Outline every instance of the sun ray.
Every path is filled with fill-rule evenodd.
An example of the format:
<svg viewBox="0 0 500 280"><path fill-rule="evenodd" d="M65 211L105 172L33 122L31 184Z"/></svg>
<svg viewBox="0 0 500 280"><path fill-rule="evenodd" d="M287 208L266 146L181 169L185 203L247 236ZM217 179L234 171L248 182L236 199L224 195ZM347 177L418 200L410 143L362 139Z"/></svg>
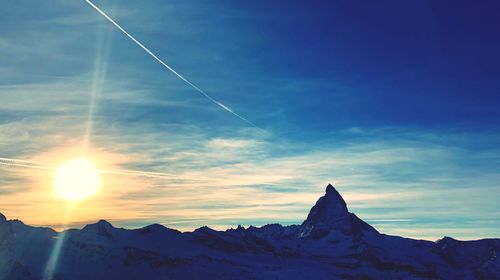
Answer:
<svg viewBox="0 0 500 280"><path fill-rule="evenodd" d="M59 232L55 238L54 244L45 268L44 280L50 280L54 279L54 275L56 271L62 249L65 241L66 235L66 231L61 231L63 232ZM71 205L68 205L67 209L66 209L62 225L66 225L68 222L71 209Z"/></svg>
<svg viewBox="0 0 500 280"><path fill-rule="evenodd" d="M90 144L90 140L93 128L93 120L98 101L103 89L103 85L106 78L110 53L112 45L112 33L108 27L102 26L98 36L99 38L97 45L97 50L94 67L91 89L89 99L89 105L87 119L87 123L85 132L83 146L85 152Z"/></svg>

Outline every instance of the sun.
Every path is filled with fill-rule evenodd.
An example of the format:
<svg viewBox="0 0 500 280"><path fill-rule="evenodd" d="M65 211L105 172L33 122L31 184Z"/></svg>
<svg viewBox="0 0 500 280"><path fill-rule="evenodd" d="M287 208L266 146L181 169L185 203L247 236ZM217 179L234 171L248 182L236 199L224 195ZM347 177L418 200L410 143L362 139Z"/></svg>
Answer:
<svg viewBox="0 0 500 280"><path fill-rule="evenodd" d="M55 175L55 181L54 185L57 196L70 202L77 202L88 198L96 194L99 189L101 181L100 180L100 175L98 170L90 160L82 158L66 161L57 168Z"/></svg>

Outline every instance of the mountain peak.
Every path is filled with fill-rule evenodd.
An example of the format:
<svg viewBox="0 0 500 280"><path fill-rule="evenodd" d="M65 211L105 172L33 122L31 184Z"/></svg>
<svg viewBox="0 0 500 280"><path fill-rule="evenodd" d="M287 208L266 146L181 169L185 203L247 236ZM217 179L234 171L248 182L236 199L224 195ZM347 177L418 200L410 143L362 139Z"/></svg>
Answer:
<svg viewBox="0 0 500 280"><path fill-rule="evenodd" d="M301 237L305 237L309 236L315 238L319 238L326 235L333 230L343 232L344 234L355 235L362 233L357 231L368 231L377 232L373 228L362 221L353 214L348 212L347 204L332 184L328 184L325 191L325 195L319 198L315 205L311 209L306 219L301 226L302 228Z"/></svg>
<svg viewBox="0 0 500 280"><path fill-rule="evenodd" d="M109 238L112 238L112 231L114 228L112 224L105 220L99 220L97 223L93 224L89 224L85 226L82 230L87 232L91 232L95 233L99 235L105 236Z"/></svg>
<svg viewBox="0 0 500 280"><path fill-rule="evenodd" d="M335 219L343 217L347 215L348 211L346 203L340 194L339 194L332 184L328 184L325 191L325 195L319 198L315 205L312 207L310 212L305 222L308 222L312 224L322 223L333 218Z"/></svg>
<svg viewBox="0 0 500 280"><path fill-rule="evenodd" d="M340 205L342 209L343 210L347 211L347 207L346 203L340 194L335 188L332 184L328 184L325 191L325 196L330 202L335 203Z"/></svg>
<svg viewBox="0 0 500 280"><path fill-rule="evenodd" d="M109 227L107 228L111 227L111 228L113 227L111 223L103 219L99 220L96 224L101 226L104 227Z"/></svg>

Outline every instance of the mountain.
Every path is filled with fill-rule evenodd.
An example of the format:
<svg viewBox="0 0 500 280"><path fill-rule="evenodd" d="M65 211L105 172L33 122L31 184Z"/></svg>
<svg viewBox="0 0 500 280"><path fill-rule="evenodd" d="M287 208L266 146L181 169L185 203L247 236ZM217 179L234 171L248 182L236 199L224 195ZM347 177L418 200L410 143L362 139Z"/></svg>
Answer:
<svg viewBox="0 0 500 280"><path fill-rule="evenodd" d="M283 226L278 224L218 231L205 227L184 233L155 224L138 229L116 228L105 220L85 226L82 230L71 229L59 233L49 228L30 227L17 220L8 220L0 213L0 279L500 279L500 239L486 239L474 241L460 241L447 237L435 242L412 239L382 234L348 210L346 203L332 185L328 185L325 193L312 208L306 220L300 225Z"/></svg>

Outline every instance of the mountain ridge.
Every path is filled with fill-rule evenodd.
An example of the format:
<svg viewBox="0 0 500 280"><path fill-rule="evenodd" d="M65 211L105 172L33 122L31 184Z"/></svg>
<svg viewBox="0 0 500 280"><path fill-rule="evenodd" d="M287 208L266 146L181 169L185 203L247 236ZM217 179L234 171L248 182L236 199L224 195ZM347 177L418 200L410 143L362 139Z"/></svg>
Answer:
<svg viewBox="0 0 500 280"><path fill-rule="evenodd" d="M471 241L459 241L447 236L435 242L388 235L381 233L349 211L346 202L333 186L329 183L323 196L319 198L302 224L286 226L271 224L260 227L236 227L221 232L204 226L191 232L182 232L155 224L136 229L117 228L103 219L79 229L73 229L57 232L49 228L40 228L28 226L17 220L7 220L0 212L0 279L85 279L92 278L123 279L235 279L301 279L307 276L322 279L500 279L500 261L497 255L500 250L500 239L486 239ZM46 273L55 251L58 257L50 273Z"/></svg>

